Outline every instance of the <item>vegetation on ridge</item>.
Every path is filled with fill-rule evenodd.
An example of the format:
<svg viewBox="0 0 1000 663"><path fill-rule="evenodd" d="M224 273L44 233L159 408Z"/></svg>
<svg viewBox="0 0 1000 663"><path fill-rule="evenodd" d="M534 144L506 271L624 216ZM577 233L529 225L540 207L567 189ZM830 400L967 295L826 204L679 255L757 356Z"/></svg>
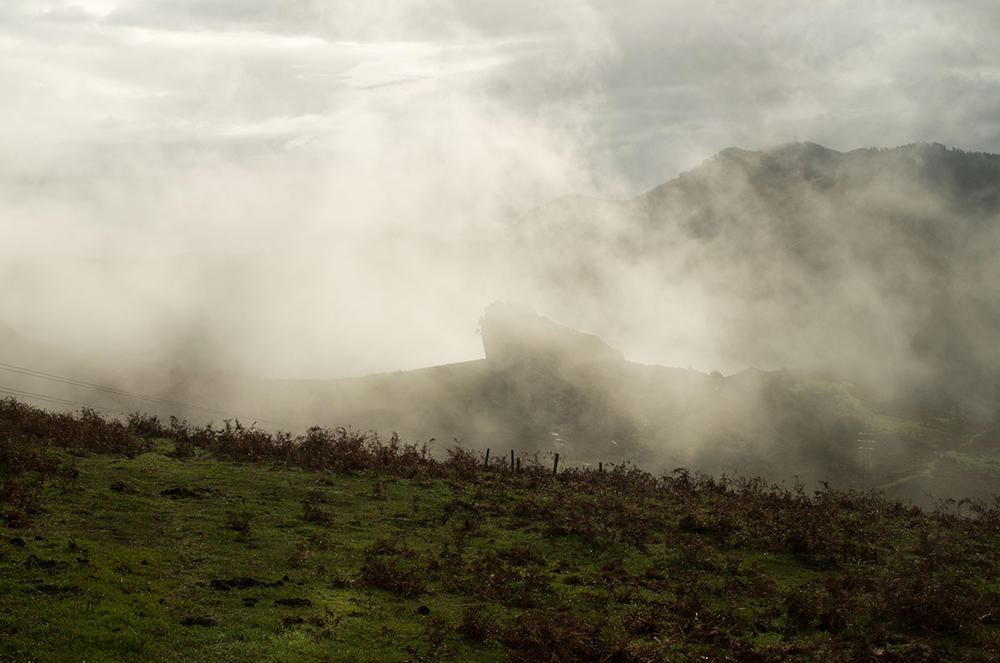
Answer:
<svg viewBox="0 0 1000 663"><path fill-rule="evenodd" d="M457 448L438 461L423 447L345 430L312 429L305 435L269 434L229 422L219 430L136 415L124 423L90 414L51 414L9 399L0 401L0 510L0 660L406 660L559 661L789 660L988 661L1000 656L1000 503L955 503L929 513L870 493L802 490L749 479L715 479L679 471L658 478L631 466L558 473L529 457L517 473L505 457L485 466L482 458Z"/></svg>

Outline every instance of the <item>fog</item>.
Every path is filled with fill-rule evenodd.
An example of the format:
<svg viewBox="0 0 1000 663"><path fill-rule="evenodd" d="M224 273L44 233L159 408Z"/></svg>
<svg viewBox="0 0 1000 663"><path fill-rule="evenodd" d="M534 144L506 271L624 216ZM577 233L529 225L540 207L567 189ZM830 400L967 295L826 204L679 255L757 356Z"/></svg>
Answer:
<svg viewBox="0 0 1000 663"><path fill-rule="evenodd" d="M495 293L502 271L486 260L500 224L535 203L565 191L592 187L581 124L586 88L558 107L522 106L489 88L508 84L513 69L529 69L522 61L593 57L565 34L478 35L457 16L430 30L437 38L413 34L407 19L416 9L387 7L386 15L331 7L337 26L357 24L354 35L313 35L309 11L287 20L244 8L191 4L185 12L165 2L41 9L37 3L7 11L5 76L17 102L4 113L4 281L10 292L0 316L18 329L60 343L95 350L111 345L136 357L273 375L349 375L458 360L479 354L474 322ZM44 55L56 41L66 53L53 59ZM563 74L536 72L534 86ZM569 74L586 76L586 63Z"/></svg>
<svg viewBox="0 0 1000 663"><path fill-rule="evenodd" d="M738 371L742 364L711 342L696 286L645 292L642 278L621 284L629 290L611 325L602 300L550 298L503 254L511 225L538 206L568 193L627 199L688 170L729 144L755 149L806 137L838 149L933 140L964 148L1000 151L997 50L988 48L999 19L993 4L970 2L939 9L936 3L813 3L807 10L786 2L711 3L508 3L431 2L319 3L109 1L13 1L0 8L0 71L5 101L0 110L0 320L27 336L121 359L279 377L337 377L439 364L483 356L475 322L491 300L521 300L543 313L558 308L561 322L595 332L644 361ZM668 327L674 344L658 352L657 341ZM564 250L557 238L542 259Z"/></svg>

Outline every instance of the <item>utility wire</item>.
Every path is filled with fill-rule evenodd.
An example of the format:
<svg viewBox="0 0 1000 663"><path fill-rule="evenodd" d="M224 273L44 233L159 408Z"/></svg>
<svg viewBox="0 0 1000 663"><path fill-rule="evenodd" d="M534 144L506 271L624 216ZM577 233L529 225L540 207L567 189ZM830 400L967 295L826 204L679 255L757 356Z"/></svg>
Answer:
<svg viewBox="0 0 1000 663"><path fill-rule="evenodd" d="M185 403L97 384L69 377L44 372L33 369L0 362L0 370L35 378L48 380L65 384L146 401L160 403L176 407L189 409L265 423L288 428L294 428L291 424L250 417L242 417L223 410ZM53 397L35 395L36 398L46 398L52 401ZM86 407L92 407L85 404L70 402L70 404L77 404ZM103 407L99 409L111 410L109 408Z"/></svg>
<svg viewBox="0 0 1000 663"><path fill-rule="evenodd" d="M80 380L63 376L60 376L24 367L20 367L0 362L0 370L41 378L72 385L77 386L87 387L120 395L124 395L145 400L160 401L164 399L87 382Z"/></svg>
<svg viewBox="0 0 1000 663"><path fill-rule="evenodd" d="M228 414L221 410L173 401L162 398L115 388L76 379L0 362L0 370L16 373L24 375L58 382L70 385L84 387L113 394L127 396L137 399L163 403L180 407L201 410L223 414Z"/></svg>
<svg viewBox="0 0 1000 663"><path fill-rule="evenodd" d="M125 416L125 413L107 407L92 405L86 403L44 395L12 388L0 386L0 392L6 393L11 395L25 397L63 405L72 405L87 408L103 410Z"/></svg>

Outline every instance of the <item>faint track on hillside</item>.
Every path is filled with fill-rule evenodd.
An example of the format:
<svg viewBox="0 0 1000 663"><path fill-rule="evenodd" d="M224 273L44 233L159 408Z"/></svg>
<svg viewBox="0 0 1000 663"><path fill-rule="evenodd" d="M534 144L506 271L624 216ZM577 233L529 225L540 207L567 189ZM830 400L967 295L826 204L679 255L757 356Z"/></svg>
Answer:
<svg viewBox="0 0 1000 663"><path fill-rule="evenodd" d="M928 477L932 476L939 460L938 458L935 458L924 465L923 469L911 474L882 485L876 487L876 490L883 491L903 484L919 478Z"/></svg>
<svg viewBox="0 0 1000 663"><path fill-rule="evenodd" d="M886 490L920 478L928 477L932 477L940 458L934 458L926 463L921 470L876 487L876 490ZM980 437L992 429L984 429L967 436L969 437L956 448L966 448L970 446Z"/></svg>

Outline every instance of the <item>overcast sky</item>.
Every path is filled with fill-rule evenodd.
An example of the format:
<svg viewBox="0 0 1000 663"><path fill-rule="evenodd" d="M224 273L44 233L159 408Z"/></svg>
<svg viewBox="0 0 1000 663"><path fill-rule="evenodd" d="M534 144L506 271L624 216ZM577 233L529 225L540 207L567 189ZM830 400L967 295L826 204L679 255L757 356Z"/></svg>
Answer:
<svg viewBox="0 0 1000 663"><path fill-rule="evenodd" d="M729 145L758 149L798 138L840 149L933 141L967 149L1000 152L1000 4L992 0L822 0L642 0L611 2L514 0L2 0L0 8L0 273L6 288L0 319L32 334L92 347L109 338L153 338L151 329L186 330L182 338L228 338L240 315L266 331L252 351L277 342L309 348L308 357L292 360L278 353L260 360L269 373L354 373L467 358L478 353L473 321L490 300L518 294L482 254L456 256L456 242L488 237L495 225L555 196L576 192L628 198L669 179ZM306 310L320 310L306 339L287 321ZM217 311L227 322L215 330L193 323ZM66 314L92 320L67 337ZM378 335L391 313L408 328ZM345 351L315 350L332 339ZM196 259L205 254L224 255L221 263ZM115 320L115 332L92 321ZM142 305L158 313L138 317Z"/></svg>
<svg viewBox="0 0 1000 663"><path fill-rule="evenodd" d="M22 151L19 168L46 167L53 152L143 144L205 150L292 152L311 146L330 158L351 158L352 138L365 122L402 122L399 139L440 143L450 139L448 96L480 104L480 111L508 114L547 132L563 130L592 170L614 169L625 178L624 194L655 186L725 146L759 147L800 137L843 149L931 140L969 149L1000 151L1000 5L989 0L928 1L644 0L594 4L582 1L378 0L363 3L328 0L5 0L0 8L0 75L4 84L3 141Z"/></svg>

